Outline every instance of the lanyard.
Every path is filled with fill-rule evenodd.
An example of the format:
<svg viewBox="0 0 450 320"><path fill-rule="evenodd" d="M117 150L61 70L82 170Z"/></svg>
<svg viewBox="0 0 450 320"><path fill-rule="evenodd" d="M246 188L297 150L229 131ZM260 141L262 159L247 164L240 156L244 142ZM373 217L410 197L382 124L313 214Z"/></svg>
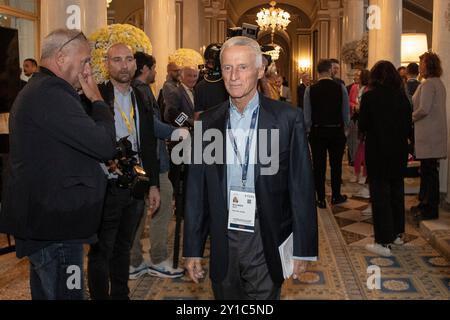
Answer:
<svg viewBox="0 0 450 320"><path fill-rule="evenodd" d="M134 119L134 105L132 101L132 109L131 107L129 118L128 118L123 110L123 109L117 100L116 98L115 101L115 102L123 120L125 123L127 127L129 134L132 135L134 130L133 129L132 121L130 120Z"/></svg>
<svg viewBox="0 0 450 320"><path fill-rule="evenodd" d="M250 149L253 138L254 131L256 127L256 123L259 109L259 105L258 107L254 112L252 116L251 124L249 134L247 138L245 153L245 163L243 163L242 158L237 146L236 140L231 128L231 123L230 116L228 120L228 132L235 154L239 161L242 169L242 182L244 189L246 186L248 172L250 153Z"/></svg>

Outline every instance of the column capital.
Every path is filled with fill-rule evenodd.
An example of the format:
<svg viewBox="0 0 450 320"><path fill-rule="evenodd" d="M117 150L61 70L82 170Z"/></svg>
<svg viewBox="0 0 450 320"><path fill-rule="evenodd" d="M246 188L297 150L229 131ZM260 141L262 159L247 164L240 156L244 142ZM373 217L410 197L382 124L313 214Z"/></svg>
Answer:
<svg viewBox="0 0 450 320"><path fill-rule="evenodd" d="M329 1L328 4L328 12L331 18L335 18L339 17L340 13L340 7L341 9L340 2L341 1Z"/></svg>

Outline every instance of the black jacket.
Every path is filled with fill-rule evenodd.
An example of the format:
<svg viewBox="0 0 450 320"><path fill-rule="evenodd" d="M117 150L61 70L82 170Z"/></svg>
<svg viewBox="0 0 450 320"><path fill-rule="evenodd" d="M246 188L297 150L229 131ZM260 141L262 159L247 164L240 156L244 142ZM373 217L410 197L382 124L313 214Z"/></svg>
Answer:
<svg viewBox="0 0 450 320"><path fill-rule="evenodd" d="M279 171L274 175L261 175L261 169L267 166L261 163L259 156L255 168L255 184L258 212L265 257L272 280L278 285L284 281L278 247L294 232L294 256L303 257L318 257L318 233L312 168L306 136L302 110L277 101L271 100L260 95L260 111L258 129L279 129ZM228 254L227 224L228 220L227 203L227 166L223 164L207 165L203 163L190 165L188 170L187 187L185 215L184 238L184 257L202 257L207 236L211 235L211 278L216 282L221 282L227 274ZM204 130L213 129L220 130L225 140L226 125L229 114L229 101L207 111L200 116ZM226 143L224 143L224 159L226 154ZM203 149L209 144L204 142Z"/></svg>
<svg viewBox="0 0 450 320"><path fill-rule="evenodd" d="M380 87L367 92L363 95L360 108L359 125L359 129L366 138L366 152L365 156L369 179L379 178L384 179L403 177L406 173L408 154L408 136L411 130L412 120L411 105L404 90L395 90L385 87Z"/></svg>
<svg viewBox="0 0 450 320"><path fill-rule="evenodd" d="M10 123L10 169L8 175L8 182L0 218L0 232L11 234L21 239L59 241L89 238L96 234L100 224L106 187L106 179L99 163L111 158L115 150L115 135L114 120L105 102L95 102L92 107L92 114L90 118L84 110L78 95L71 85L45 68L41 68L41 72L34 75L27 85L19 94L11 110Z"/></svg>
<svg viewBox="0 0 450 320"><path fill-rule="evenodd" d="M157 157L157 140L154 134L154 122L152 106L142 97L139 91L133 87L133 95L139 114L140 150L140 155L143 163L143 167L149 177L151 186L159 186L159 163ZM114 114L114 86L110 81L99 86L100 91L105 101L110 107L112 114Z"/></svg>

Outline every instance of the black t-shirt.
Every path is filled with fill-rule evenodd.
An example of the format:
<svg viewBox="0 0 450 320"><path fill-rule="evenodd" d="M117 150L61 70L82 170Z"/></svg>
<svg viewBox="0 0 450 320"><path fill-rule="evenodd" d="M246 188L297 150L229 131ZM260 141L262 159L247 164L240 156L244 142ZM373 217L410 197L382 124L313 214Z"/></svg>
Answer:
<svg viewBox="0 0 450 320"><path fill-rule="evenodd" d="M214 82L204 79L199 82L195 88L195 112L203 112L228 100L229 96L226 90L223 79Z"/></svg>

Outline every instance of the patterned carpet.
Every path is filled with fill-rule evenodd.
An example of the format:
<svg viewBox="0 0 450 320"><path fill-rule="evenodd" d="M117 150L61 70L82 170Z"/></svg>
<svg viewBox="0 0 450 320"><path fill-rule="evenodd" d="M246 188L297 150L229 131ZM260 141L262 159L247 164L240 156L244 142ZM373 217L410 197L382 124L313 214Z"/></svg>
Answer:
<svg viewBox="0 0 450 320"><path fill-rule="evenodd" d="M406 245L393 248L394 257L388 258L377 257L364 249L364 245L373 241L372 219L361 215L361 211L368 207L368 200L352 198L346 203L333 208L319 211L320 261L311 264L307 272L298 280L290 280L283 285L282 300L306 300L310 299L331 300L367 300L430 299L450 300L450 262L437 253L420 234L413 219L407 214ZM195 285L186 278L172 280L156 278L146 275L138 280L129 282L131 291L131 299L139 300L208 300L213 298L209 278L205 279L201 284ZM16 259L14 254L0 255L0 300L30 299L28 280L28 263L26 259L20 260ZM367 286L368 274L368 266L379 266L381 273L380 290L369 290ZM343 192L349 195L356 194L361 186L345 182ZM408 196L405 201L407 209L416 203L415 196ZM6 244L6 237L0 234L0 248ZM148 250L149 245L148 238L143 239L144 249ZM174 223L169 231L173 234ZM207 268L208 259L204 259ZM144 256L148 259L148 253Z"/></svg>
<svg viewBox="0 0 450 320"><path fill-rule="evenodd" d="M364 245L373 242L373 232L372 217L362 216L361 211L368 207L368 200L352 198L346 204L319 211L320 261L311 264L307 272L298 280L290 280L283 286L282 299L289 300L392 300L417 299L450 300L450 262L437 253L419 233L417 224L408 213L404 246L393 247L393 257L387 258L379 257L365 250ZM196 286L186 278L174 280L162 279L146 276L136 281L131 281L132 299L141 300L202 300L213 299L209 278ZM368 266L379 266L381 273L380 289L369 290L367 284L369 275ZM358 184L344 183L343 192L349 195L356 194L360 187ZM407 196L405 201L408 210L416 201L414 196ZM412 185L416 183L408 181L407 184ZM344 176L348 176L348 169Z"/></svg>
<svg viewBox="0 0 450 320"><path fill-rule="evenodd" d="M284 286L282 292L282 299L289 300L332 300L425 299L450 299L450 263L442 257L423 239L412 225L408 224L406 240L406 245L393 248L394 257L388 258L377 257L364 249L364 245L373 241L371 218L361 218L360 210L367 208L367 202L351 199L345 205L333 208L333 212L340 212L335 216L328 210L319 210L320 246L320 260L316 263L311 264L309 270L298 280L290 280ZM185 278L175 280L163 279L146 276L136 281L130 281L130 286L132 290L132 299L141 300L207 300L213 298L208 278L199 285L195 285ZM369 290L367 286L368 273L367 268L372 265L378 265L381 270L381 290Z"/></svg>

